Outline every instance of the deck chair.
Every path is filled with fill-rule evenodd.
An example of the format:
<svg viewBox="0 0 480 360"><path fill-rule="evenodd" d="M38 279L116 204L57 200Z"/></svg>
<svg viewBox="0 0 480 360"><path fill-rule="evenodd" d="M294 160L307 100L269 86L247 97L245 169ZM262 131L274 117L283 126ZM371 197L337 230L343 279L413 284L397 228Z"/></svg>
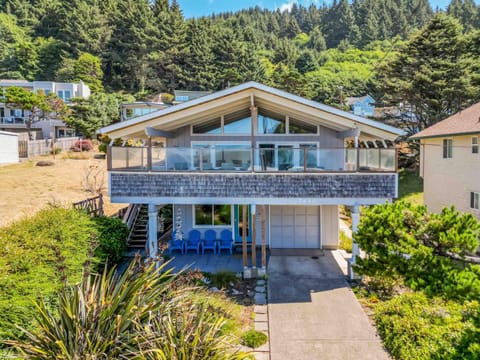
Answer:
<svg viewBox="0 0 480 360"><path fill-rule="evenodd" d="M215 255L217 252L217 239L216 231L211 229L208 229L204 234L205 239L203 240L202 245L202 254L204 254L206 250L212 250Z"/></svg>
<svg viewBox="0 0 480 360"><path fill-rule="evenodd" d="M194 229L189 232L189 237L187 241L186 240L185 252L186 254L190 250L195 250L197 254L199 254L201 241L200 236L201 238L201 234L198 230Z"/></svg>
<svg viewBox="0 0 480 360"><path fill-rule="evenodd" d="M221 232L221 237L219 245L218 252L220 254L222 250L229 250L230 254L233 254L233 239L231 230L226 229Z"/></svg>
<svg viewBox="0 0 480 360"><path fill-rule="evenodd" d="M183 256L184 252L184 245L185 245L183 240L178 240L176 236L176 231L173 231L172 234L172 238L169 242L169 254L172 255L173 251L178 250L180 251Z"/></svg>
<svg viewBox="0 0 480 360"><path fill-rule="evenodd" d="M215 255L216 253L216 247L217 249L216 242L216 233L214 230L210 229L205 232L205 239L203 243L202 250L202 254L204 254L206 249L207 250L212 250Z"/></svg>

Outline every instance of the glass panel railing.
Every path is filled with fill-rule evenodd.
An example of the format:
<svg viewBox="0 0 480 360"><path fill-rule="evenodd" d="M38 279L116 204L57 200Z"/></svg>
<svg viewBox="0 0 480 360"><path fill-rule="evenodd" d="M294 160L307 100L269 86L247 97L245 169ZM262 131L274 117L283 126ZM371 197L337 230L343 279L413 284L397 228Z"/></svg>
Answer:
<svg viewBox="0 0 480 360"><path fill-rule="evenodd" d="M359 171L395 171L396 167L395 161L396 151L395 149L387 149L376 148L372 149L358 149L359 153Z"/></svg>
<svg viewBox="0 0 480 360"><path fill-rule="evenodd" d="M152 147L152 171L165 171L167 170L166 161L166 149L161 147Z"/></svg>
<svg viewBox="0 0 480 360"><path fill-rule="evenodd" d="M143 147L111 147L111 166L113 170L135 170L142 171L147 170L148 166L147 148Z"/></svg>
<svg viewBox="0 0 480 360"><path fill-rule="evenodd" d="M169 148L151 147L151 166L149 166L149 147L110 147L109 170L166 171L178 171L209 172L213 171L248 172L318 172L385 171L392 172L396 170L396 153L395 149L364 148L360 149L351 148L329 149L307 146L296 148L290 145L279 145L274 148L262 147L253 150L247 145L224 145L220 146L184 148L176 147Z"/></svg>
<svg viewBox="0 0 480 360"><path fill-rule="evenodd" d="M387 171L395 171L396 169L396 153L395 149L380 149L380 159L381 169Z"/></svg>

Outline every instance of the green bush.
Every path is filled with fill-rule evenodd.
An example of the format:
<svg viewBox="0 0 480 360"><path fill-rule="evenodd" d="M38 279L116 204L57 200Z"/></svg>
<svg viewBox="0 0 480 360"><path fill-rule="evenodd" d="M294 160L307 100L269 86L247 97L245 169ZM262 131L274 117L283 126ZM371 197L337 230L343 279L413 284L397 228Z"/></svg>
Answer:
<svg viewBox="0 0 480 360"><path fill-rule="evenodd" d="M378 304L375 308L375 318L377 328L382 337L386 347L394 358L402 360L457 359L480 359L480 306L478 302L474 301L461 304L436 298L427 298L423 293L414 293L401 295L389 301Z"/></svg>
<svg viewBox="0 0 480 360"><path fill-rule="evenodd" d="M81 211L56 207L52 207L38 212L34 216L15 222L8 226L0 229L0 344L4 344L3 339L11 337L19 333L15 325L29 327L34 309L33 301L42 298L47 304L54 305L57 292L66 284L73 284L80 281L84 264L88 261L91 238L96 235L95 225L91 218Z"/></svg>
<svg viewBox="0 0 480 360"><path fill-rule="evenodd" d="M263 333L255 330L250 330L245 332L242 336L242 341L243 345L253 348L256 348L266 343L268 338L266 337L268 336Z"/></svg>
<svg viewBox="0 0 480 360"><path fill-rule="evenodd" d="M480 222L470 214L460 213L453 208L444 208L441 213L428 213L424 206L417 206L402 201L391 204L379 205L368 208L360 223L355 238L359 245L370 256L358 259L354 270L360 274L375 277L388 277L394 280L399 279L403 280L404 284L415 290L421 290L431 296L439 296L449 299L467 300L480 298L480 266L466 263L463 258L477 249L480 239Z"/></svg>
<svg viewBox="0 0 480 360"><path fill-rule="evenodd" d="M352 239L346 235L347 234L343 231L340 231L339 235L340 241L340 248L350 253L352 252Z"/></svg>
<svg viewBox="0 0 480 360"><path fill-rule="evenodd" d="M127 245L126 241L129 234L129 230L126 224L123 223L121 219L117 218L103 217L94 218L98 235L97 241L98 243L95 252L95 257L99 262L99 269L103 268L107 261L111 264L115 264L119 262L127 249Z"/></svg>

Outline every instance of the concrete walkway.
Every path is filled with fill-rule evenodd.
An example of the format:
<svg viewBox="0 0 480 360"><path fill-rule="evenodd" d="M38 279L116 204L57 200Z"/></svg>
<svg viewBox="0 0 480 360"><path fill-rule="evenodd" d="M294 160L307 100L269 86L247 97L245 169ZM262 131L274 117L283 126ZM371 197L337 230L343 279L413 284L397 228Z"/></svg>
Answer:
<svg viewBox="0 0 480 360"><path fill-rule="evenodd" d="M324 256L320 256L316 259L304 256L270 256L268 267L268 307L271 360L293 359L298 360L328 359L357 360L373 360L377 359L388 360L389 356L384 350L380 340L346 281L331 252L326 251Z"/></svg>

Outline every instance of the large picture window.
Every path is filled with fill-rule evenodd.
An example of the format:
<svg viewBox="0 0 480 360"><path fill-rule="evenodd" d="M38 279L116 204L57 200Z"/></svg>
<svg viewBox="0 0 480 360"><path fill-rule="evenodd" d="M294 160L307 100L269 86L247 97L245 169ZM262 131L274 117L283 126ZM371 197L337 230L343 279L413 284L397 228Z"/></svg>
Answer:
<svg viewBox="0 0 480 360"><path fill-rule="evenodd" d="M216 205L205 204L207 205L194 205L194 212L195 226L231 226L231 205L221 205L214 204Z"/></svg>

